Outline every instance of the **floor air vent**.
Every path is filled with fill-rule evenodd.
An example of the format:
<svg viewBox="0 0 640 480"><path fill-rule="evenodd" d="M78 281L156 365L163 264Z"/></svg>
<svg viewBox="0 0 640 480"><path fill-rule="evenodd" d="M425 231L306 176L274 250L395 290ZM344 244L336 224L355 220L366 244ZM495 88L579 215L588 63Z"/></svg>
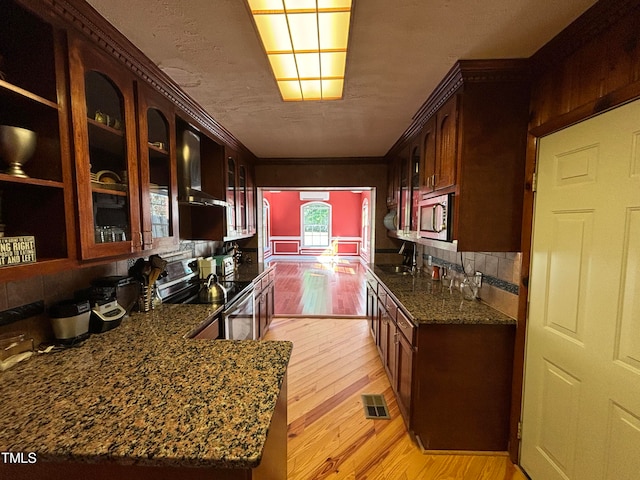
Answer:
<svg viewBox="0 0 640 480"><path fill-rule="evenodd" d="M377 394L361 394L365 415L366 418L375 419L390 419L387 405L383 395Z"/></svg>

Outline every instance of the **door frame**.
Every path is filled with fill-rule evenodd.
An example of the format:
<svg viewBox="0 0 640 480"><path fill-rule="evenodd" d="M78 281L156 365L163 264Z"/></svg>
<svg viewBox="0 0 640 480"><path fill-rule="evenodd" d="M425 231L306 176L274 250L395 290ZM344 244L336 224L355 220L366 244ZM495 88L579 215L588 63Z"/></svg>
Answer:
<svg viewBox="0 0 640 480"><path fill-rule="evenodd" d="M510 417L510 428L508 453L511 460L514 464L519 464L520 452L521 421L523 397L525 354L528 313L529 292L528 287L529 282L533 229L535 186L535 175L537 163L538 147L538 140L542 137L556 132L633 101L640 99L640 92L636 91L635 94L623 99L598 111L591 111L584 113L580 116L573 115L559 119L555 119L539 126L531 126L528 134L525 173L525 184L521 241L521 273L519 281L519 289L517 323L514 351L514 358L512 388L512 397Z"/></svg>
<svg viewBox="0 0 640 480"><path fill-rule="evenodd" d="M257 222L258 228L256 228L258 251L258 262L264 263L264 252L265 240L262 233L263 217L263 212L262 208L264 197L263 192L272 190L283 191L325 191L329 192L334 191L370 191L370 198L368 207L369 219L369 258L368 263L373 263L375 260L375 244L376 192L376 187L368 186L366 187L358 186L352 187L257 187L257 198L256 203L257 207Z"/></svg>

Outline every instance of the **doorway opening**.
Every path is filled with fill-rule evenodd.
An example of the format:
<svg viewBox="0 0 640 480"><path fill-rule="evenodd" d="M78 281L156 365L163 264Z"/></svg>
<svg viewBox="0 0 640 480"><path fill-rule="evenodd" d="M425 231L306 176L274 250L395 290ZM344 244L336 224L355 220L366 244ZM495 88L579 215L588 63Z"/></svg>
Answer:
<svg viewBox="0 0 640 480"><path fill-rule="evenodd" d="M274 315L281 316L364 317L366 313L365 264L372 262L375 242L373 223L375 216L375 188L370 187L350 188L258 188L258 220L261 227L258 233L258 261L276 264Z"/></svg>
<svg viewBox="0 0 640 480"><path fill-rule="evenodd" d="M268 262L276 260L308 260L324 262L336 262L341 260L358 261L369 263L374 262L375 229L371 228L375 217L375 187L323 188L276 188L258 187L258 223L261 227L258 233L258 258L260 262Z"/></svg>

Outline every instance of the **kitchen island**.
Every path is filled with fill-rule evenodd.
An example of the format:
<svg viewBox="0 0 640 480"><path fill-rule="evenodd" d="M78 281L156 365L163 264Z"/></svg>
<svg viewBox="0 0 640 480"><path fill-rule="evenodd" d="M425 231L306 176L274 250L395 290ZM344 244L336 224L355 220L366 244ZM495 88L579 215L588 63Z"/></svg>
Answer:
<svg viewBox="0 0 640 480"><path fill-rule="evenodd" d="M216 308L208 305L164 305L146 314L134 313L115 329L91 337L81 345L61 352L39 355L2 374L0 413L0 452L23 453L24 463L0 463L0 478L82 478L227 479L286 478L286 371L292 348L291 342L225 341L193 340L185 337L202 323L216 314Z"/></svg>

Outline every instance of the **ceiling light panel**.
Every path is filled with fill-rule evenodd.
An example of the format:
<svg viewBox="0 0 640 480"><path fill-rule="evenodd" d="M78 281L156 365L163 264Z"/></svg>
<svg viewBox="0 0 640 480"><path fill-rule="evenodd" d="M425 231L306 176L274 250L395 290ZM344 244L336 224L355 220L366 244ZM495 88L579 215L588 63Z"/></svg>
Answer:
<svg viewBox="0 0 640 480"><path fill-rule="evenodd" d="M351 16L352 0L247 0L249 6L283 100L333 100L342 98L348 41L348 34Z"/></svg>

